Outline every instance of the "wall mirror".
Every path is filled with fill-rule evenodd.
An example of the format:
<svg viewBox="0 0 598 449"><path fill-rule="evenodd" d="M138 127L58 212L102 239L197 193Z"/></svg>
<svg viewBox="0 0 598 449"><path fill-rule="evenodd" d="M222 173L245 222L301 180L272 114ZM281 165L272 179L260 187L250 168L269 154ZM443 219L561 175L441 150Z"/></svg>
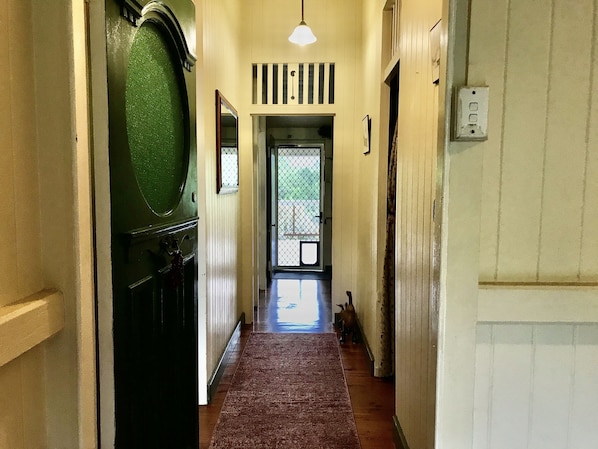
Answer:
<svg viewBox="0 0 598 449"><path fill-rule="evenodd" d="M238 191L239 181L238 133L238 115L235 109L224 97L217 89L216 91L216 117L217 181L217 193L229 193Z"/></svg>

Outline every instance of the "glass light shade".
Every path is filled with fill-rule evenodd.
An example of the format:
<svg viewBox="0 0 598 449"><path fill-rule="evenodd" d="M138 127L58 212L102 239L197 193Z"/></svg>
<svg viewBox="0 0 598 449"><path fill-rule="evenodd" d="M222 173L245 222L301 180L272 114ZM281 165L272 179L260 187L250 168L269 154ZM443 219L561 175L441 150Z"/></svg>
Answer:
<svg viewBox="0 0 598 449"><path fill-rule="evenodd" d="M317 39L307 24L302 20L298 26L294 30L292 34L288 38L290 42L296 44L301 45L305 45L313 43L317 41Z"/></svg>

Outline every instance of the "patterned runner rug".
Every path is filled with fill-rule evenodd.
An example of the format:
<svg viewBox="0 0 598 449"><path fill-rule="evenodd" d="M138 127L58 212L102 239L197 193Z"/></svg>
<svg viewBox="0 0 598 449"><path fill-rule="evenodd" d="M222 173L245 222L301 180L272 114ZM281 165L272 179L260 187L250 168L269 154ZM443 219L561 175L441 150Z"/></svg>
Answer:
<svg viewBox="0 0 598 449"><path fill-rule="evenodd" d="M210 449L358 449L360 445L341 361L338 342L335 333L319 334L292 334L252 333L248 340L224 402L221 413L214 431Z"/></svg>

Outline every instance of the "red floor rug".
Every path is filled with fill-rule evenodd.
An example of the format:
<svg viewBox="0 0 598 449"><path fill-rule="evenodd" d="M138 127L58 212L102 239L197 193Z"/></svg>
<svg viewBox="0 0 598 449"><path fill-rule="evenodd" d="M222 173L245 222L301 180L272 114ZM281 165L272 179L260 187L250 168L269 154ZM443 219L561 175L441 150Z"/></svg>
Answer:
<svg viewBox="0 0 598 449"><path fill-rule="evenodd" d="M289 334L253 333L249 338L223 404L222 410L214 431L210 449L359 449L360 445L340 357L338 342L335 334Z"/></svg>

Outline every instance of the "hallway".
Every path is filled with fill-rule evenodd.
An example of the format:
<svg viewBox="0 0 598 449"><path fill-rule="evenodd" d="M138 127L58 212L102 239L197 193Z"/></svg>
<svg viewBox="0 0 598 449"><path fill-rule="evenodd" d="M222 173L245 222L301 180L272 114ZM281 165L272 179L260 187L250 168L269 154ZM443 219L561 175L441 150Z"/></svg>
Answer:
<svg viewBox="0 0 598 449"><path fill-rule="evenodd" d="M250 332L333 332L330 293L330 281L321 279L307 279L314 276L293 276L293 279L274 279L267 290L261 293L253 324L246 325L233 336L228 356L224 362L225 370L217 391L209 405L200 407L200 449L207 449L231 380ZM394 385L392 380L374 378L370 373L370 364L362 343L341 345L341 356L362 449L393 449L392 420L394 409Z"/></svg>

